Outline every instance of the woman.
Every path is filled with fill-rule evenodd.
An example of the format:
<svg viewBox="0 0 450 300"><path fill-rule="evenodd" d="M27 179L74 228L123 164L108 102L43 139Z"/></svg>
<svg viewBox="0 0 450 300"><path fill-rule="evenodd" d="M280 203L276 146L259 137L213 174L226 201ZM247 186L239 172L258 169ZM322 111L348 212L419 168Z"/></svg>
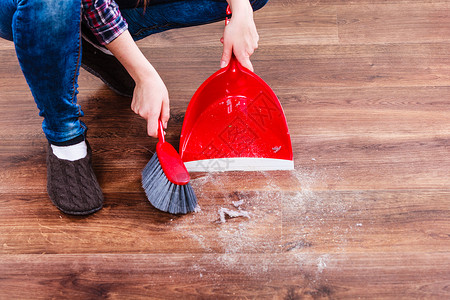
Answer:
<svg viewBox="0 0 450 300"><path fill-rule="evenodd" d="M40 116L44 118L42 128L49 142L47 161L47 188L51 200L60 210L68 214L81 215L90 214L102 208L103 196L91 165L91 150L85 136L86 126L78 118L84 115L77 101L77 80L80 65L103 80L107 85L120 94L132 96L131 109L146 120L148 135L157 137L157 125L160 118L166 129L169 116L169 100L167 88L157 72L136 45L135 41L150 35L170 29L205 24L222 20L226 17L226 8L229 4L233 15L224 30L223 41L223 52L220 62L221 67L227 66L233 52L242 65L253 70L249 57L257 47L258 36L253 19L253 11L265 5L267 0L198 0L75 0L68 1L52 0L2 0L0 4L0 36L14 42L19 63L38 107Z"/></svg>

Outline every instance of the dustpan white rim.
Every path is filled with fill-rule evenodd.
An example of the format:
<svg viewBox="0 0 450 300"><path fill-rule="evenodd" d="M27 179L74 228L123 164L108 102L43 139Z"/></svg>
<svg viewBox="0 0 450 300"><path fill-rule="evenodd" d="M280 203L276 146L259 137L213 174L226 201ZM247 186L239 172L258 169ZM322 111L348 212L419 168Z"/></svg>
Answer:
<svg viewBox="0 0 450 300"><path fill-rule="evenodd" d="M235 171L259 171L282 170L294 170L294 162L291 160L280 159L264 158L250 158L244 157L242 158L226 158L208 159L185 162L185 166L189 172L212 172Z"/></svg>

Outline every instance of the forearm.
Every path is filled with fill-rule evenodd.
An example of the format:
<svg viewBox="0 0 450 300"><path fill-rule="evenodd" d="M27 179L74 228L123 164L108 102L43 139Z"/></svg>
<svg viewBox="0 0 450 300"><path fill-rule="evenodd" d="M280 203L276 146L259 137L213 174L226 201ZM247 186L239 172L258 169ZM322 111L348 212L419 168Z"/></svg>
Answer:
<svg viewBox="0 0 450 300"><path fill-rule="evenodd" d="M253 10L249 0L227 0L228 3L232 12L235 14L239 14L243 15L244 14L248 16L249 14L253 16Z"/></svg>
<svg viewBox="0 0 450 300"><path fill-rule="evenodd" d="M129 32L125 31L118 37L106 46L114 55L126 69L137 84L138 83L159 76L154 68L140 50L132 38Z"/></svg>
<svg viewBox="0 0 450 300"><path fill-rule="evenodd" d="M169 98L167 88L157 72L139 49L127 30L106 46L112 52L129 73L136 83L133 96L131 107L134 112L147 120L147 131L150 136L157 137L158 133L158 122L159 118L163 123L165 129L170 116Z"/></svg>

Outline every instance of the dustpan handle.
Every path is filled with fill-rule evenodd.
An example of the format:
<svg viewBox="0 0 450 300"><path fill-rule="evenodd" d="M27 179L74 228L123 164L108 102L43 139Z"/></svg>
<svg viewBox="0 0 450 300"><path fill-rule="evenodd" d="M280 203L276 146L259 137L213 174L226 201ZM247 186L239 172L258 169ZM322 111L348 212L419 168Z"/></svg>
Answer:
<svg viewBox="0 0 450 300"><path fill-rule="evenodd" d="M226 24L227 26L230 21L229 16L232 14L231 9L229 5L227 5L226 13L225 22L225 26Z"/></svg>

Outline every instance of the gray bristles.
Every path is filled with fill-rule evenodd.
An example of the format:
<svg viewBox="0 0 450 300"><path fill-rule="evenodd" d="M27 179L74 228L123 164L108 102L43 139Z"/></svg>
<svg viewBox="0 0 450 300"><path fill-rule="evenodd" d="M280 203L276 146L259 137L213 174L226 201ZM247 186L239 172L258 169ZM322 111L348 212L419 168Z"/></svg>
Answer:
<svg viewBox="0 0 450 300"><path fill-rule="evenodd" d="M168 180L161 166L156 153L155 153L142 172L142 185L148 199L152 205L162 211L168 212L172 214L185 214L189 212L193 212L197 204L197 198L190 184L182 185L178 185L173 183Z"/></svg>

